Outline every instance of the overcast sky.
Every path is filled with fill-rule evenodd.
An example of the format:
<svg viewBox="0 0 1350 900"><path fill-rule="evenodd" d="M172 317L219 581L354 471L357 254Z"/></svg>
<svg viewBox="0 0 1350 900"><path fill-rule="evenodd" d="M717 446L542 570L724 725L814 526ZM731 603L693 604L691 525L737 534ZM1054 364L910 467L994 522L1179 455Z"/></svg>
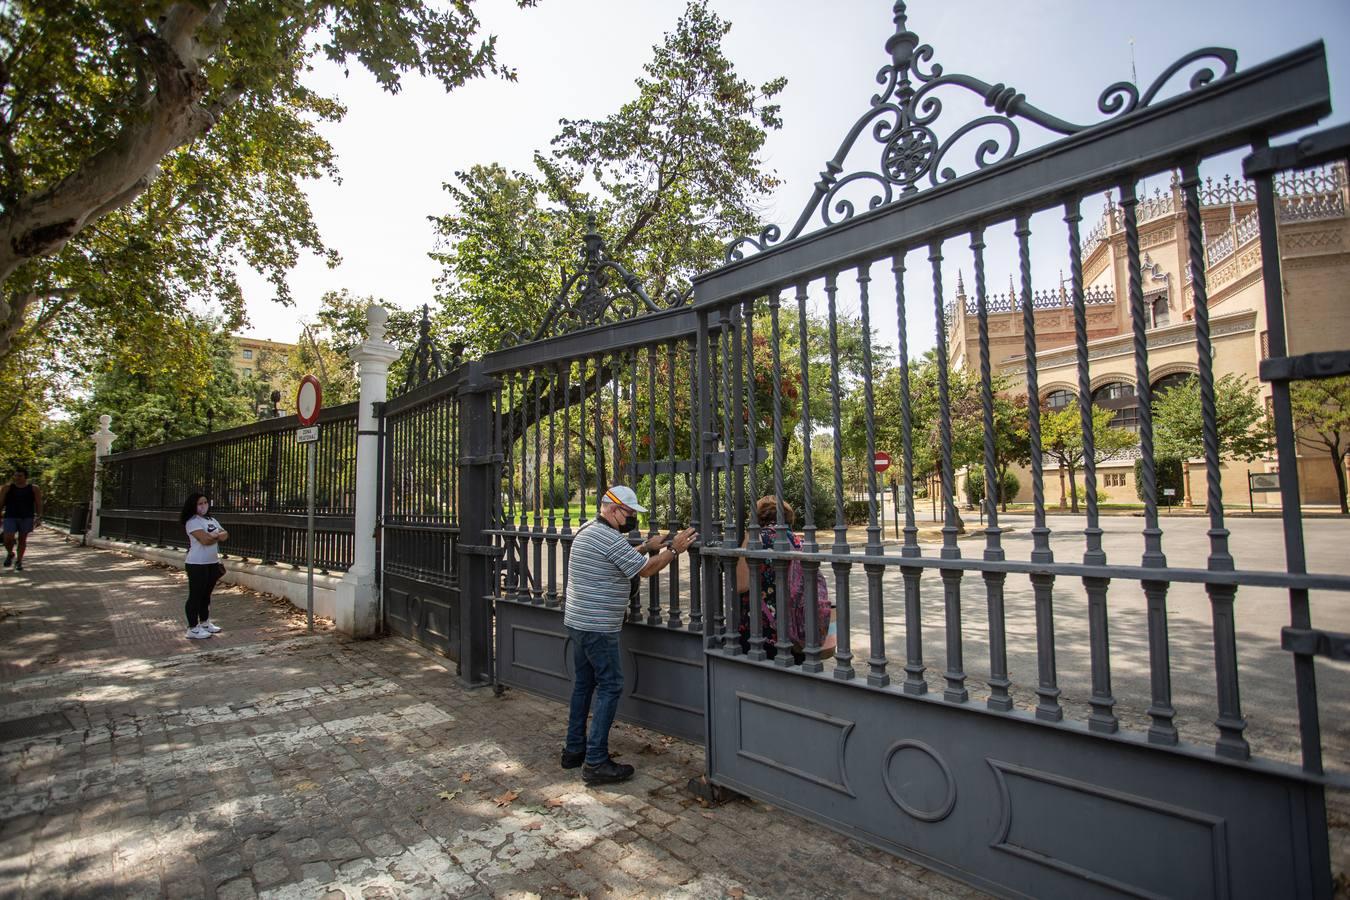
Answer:
<svg viewBox="0 0 1350 900"><path fill-rule="evenodd" d="M339 96L349 111L343 122L322 129L337 151L343 181L314 183L307 187L319 228L344 261L334 270L312 257L301 262L289 278L297 303L288 309L272 302L268 284L246 272L244 279L251 336L294 341L299 319L313 314L324 291L343 288L410 309L431 300L437 267L427 256L434 239L427 217L449 211L442 183L473 164L497 162L509 168L528 169L534 150L546 148L560 118L600 118L630 98L642 65L685 6L682 0L542 0L538 8L519 11L511 0L478 0L485 33L498 34L498 59L518 69L519 81L479 80L447 95L436 83L409 77L396 97L385 93L357 66L345 79L339 67L321 65L309 80L315 88ZM1278 4L1253 0L1154 0L1109 3L1090 0L918 0L909 4L909 28L930 43L944 69L1014 86L1039 108L1076 123L1098 122L1097 97L1109 82L1131 79L1131 42L1141 90L1177 58L1201 46L1223 46L1239 51L1239 71L1315 40L1326 41L1335 110L1323 125L1350 119L1350 0L1291 0ZM741 74L757 84L783 74L789 81L781 97L784 128L770 135L764 156L784 183L764 207L764 220L787 227L796 219L826 161L878 88L873 77L887 59L883 44L893 30L889 0L712 0L712 7L734 24L725 49ZM990 290L1004 290L1014 265L999 234L988 251ZM931 344L932 307L915 312L917 350ZM1022 148L1054 138L1029 123L1022 125ZM1037 264L1038 288L1054 287L1054 262ZM1063 234L1033 221L1034 235L1059 248ZM965 117L949 103L940 133L946 136ZM894 334L895 318L882 308L873 318L882 334ZM1207 167L1209 173L1235 172L1238 155ZM949 263L971 275L958 250ZM1172 82L1171 94L1183 89L1190 71ZM913 254L910 267L927 264Z"/></svg>

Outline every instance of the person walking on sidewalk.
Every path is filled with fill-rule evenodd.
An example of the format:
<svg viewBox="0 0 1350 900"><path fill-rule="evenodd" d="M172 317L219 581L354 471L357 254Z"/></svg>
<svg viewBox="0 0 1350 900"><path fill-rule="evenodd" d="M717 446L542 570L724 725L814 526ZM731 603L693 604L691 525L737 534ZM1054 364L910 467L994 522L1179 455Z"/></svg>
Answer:
<svg viewBox="0 0 1350 900"><path fill-rule="evenodd" d="M560 765L567 770L581 766L583 779L588 785L621 782L634 775L634 766L616 763L609 755L608 738L623 686L619 638L629 600L630 580L657 574L699 537L692 527L672 536L655 535L635 549L625 536L637 527L637 514L644 511L631 487L616 484L604 493L597 518L581 527L573 538L565 597L564 623L573 647L574 688L571 699L568 730ZM594 697L594 711L588 738L586 725Z"/></svg>
<svg viewBox="0 0 1350 900"><path fill-rule="evenodd" d="M186 567L189 589L185 609L188 627L186 637L192 639L205 639L223 630L210 620L210 595L225 569L219 560L218 544L229 539L229 534L210 513L210 500L202 493L192 493L184 504L180 517L189 539L189 547L186 557Z"/></svg>
<svg viewBox="0 0 1350 900"><path fill-rule="evenodd" d="M42 494L35 485L29 483L27 469L21 467L15 469L10 483L0 487L0 510L4 510L0 517L6 556L2 566L7 568L13 565L16 571L22 571L28 536L41 521L42 513Z"/></svg>

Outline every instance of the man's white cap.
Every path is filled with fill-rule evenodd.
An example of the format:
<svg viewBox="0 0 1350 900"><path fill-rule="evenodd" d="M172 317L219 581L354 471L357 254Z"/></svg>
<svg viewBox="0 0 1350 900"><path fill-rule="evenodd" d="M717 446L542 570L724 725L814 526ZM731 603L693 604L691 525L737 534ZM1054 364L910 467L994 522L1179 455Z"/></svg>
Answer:
<svg viewBox="0 0 1350 900"><path fill-rule="evenodd" d="M605 493L603 498L609 502L623 506L640 513L647 512L646 508L639 504L636 493L626 485L613 485Z"/></svg>

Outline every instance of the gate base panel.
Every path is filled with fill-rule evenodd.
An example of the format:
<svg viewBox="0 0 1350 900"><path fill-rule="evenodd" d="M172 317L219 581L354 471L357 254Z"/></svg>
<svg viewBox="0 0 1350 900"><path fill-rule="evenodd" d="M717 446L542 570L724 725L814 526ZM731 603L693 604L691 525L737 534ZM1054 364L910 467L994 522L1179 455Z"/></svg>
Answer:
<svg viewBox="0 0 1350 900"><path fill-rule="evenodd" d="M708 765L713 782L792 810L805 817L1000 895L1075 898L1087 896L1329 897L1331 893L1323 788L1272 766L1266 771L1230 765L1077 731L1076 726L1048 727L1021 713L991 713L942 701L792 672L708 653L711 719Z"/></svg>
<svg viewBox="0 0 1350 900"><path fill-rule="evenodd" d="M622 720L700 744L705 740L703 712L705 693L702 636L689 631L629 623L621 633L620 646L625 681L617 717ZM499 598L496 602L497 675L500 682L568 704L572 690L571 642L563 625L562 610ZM562 710L559 734L566 730L566 709Z"/></svg>

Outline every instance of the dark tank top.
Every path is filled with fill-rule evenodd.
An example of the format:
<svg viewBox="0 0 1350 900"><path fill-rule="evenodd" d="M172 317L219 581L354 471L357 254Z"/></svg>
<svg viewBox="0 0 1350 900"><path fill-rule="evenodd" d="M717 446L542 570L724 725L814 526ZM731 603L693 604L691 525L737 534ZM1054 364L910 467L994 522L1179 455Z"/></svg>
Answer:
<svg viewBox="0 0 1350 900"><path fill-rule="evenodd" d="M29 484L21 488L11 484L6 492L4 500L4 513L6 517L15 518L32 518L35 514L34 491L33 485Z"/></svg>

